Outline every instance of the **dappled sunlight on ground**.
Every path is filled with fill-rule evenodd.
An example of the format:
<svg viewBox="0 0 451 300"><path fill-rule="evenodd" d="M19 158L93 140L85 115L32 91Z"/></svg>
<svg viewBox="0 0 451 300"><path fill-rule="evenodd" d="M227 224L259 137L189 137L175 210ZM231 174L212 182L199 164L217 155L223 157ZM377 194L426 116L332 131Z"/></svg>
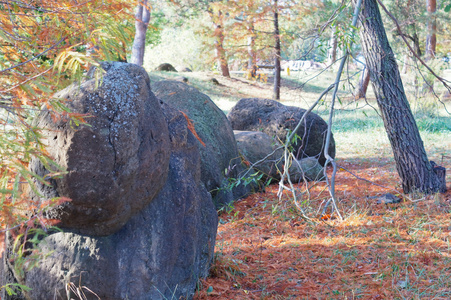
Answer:
<svg viewBox="0 0 451 300"><path fill-rule="evenodd" d="M356 175L380 185L358 179L343 169L337 173L336 191L339 201L338 207L345 219L341 221L334 214L328 218L321 218L321 206L330 197L324 183L310 183L310 198L304 193L301 201L305 212L318 223L309 223L302 219L287 194L280 202L277 197L278 184L270 185L264 193L256 194L237 202L232 210L221 214L217 238L215 260L210 277L203 281L194 299L389 299L398 298L449 299L451 295L451 221L451 191L441 195L404 197L401 193L399 179L390 160L381 158L369 161L343 160L339 164ZM400 204L377 204L375 199L367 197L385 193L397 194L404 199ZM301 184L298 189L305 192L305 186Z"/></svg>

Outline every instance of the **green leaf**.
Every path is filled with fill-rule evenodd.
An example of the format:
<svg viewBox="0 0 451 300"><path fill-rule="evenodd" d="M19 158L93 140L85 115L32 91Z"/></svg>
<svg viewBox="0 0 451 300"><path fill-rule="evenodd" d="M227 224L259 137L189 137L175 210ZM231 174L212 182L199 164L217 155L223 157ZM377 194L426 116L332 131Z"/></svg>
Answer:
<svg viewBox="0 0 451 300"><path fill-rule="evenodd" d="M451 4L449 4L445 7L444 11L446 12L450 12L451 8Z"/></svg>
<svg viewBox="0 0 451 300"><path fill-rule="evenodd" d="M212 293L213 291L213 287L211 286L209 286L207 290L207 293Z"/></svg>
<svg viewBox="0 0 451 300"><path fill-rule="evenodd" d="M271 184L272 178L271 178L267 181L266 186L267 187Z"/></svg>

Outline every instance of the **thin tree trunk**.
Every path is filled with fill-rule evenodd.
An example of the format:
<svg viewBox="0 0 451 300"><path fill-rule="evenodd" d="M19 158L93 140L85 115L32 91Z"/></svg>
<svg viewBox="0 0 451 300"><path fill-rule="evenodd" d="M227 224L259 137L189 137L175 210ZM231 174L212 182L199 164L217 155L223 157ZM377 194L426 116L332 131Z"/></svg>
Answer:
<svg viewBox="0 0 451 300"><path fill-rule="evenodd" d="M222 13L223 12L219 11L218 16L218 22L214 24L215 28L215 53L218 65L218 67L221 71L222 76L226 77L230 77L229 69L227 60L226 56L226 52L223 46L224 40L224 35L222 23Z"/></svg>
<svg viewBox="0 0 451 300"><path fill-rule="evenodd" d="M427 59L431 59L435 57L436 51L436 15L435 17L436 11L436 0L427 0L427 11L428 15L427 30L426 49L425 53Z"/></svg>
<svg viewBox="0 0 451 300"><path fill-rule="evenodd" d="M361 27L359 32L363 51L369 70L373 87L392 149L398 173L402 181L402 186L405 193L417 191L429 193L440 191L443 187L428 158L415 121L405 94L398 68L393 52L389 44L376 0L364 0L364 7L359 16Z"/></svg>
<svg viewBox="0 0 451 300"><path fill-rule="evenodd" d="M402 71L401 70L401 74L407 74L407 73L409 69L410 59L409 51L408 48L404 55Z"/></svg>
<svg viewBox="0 0 451 300"><path fill-rule="evenodd" d="M357 92L356 99L359 99L366 98L366 95L370 79L370 75L368 67L365 67L364 71L359 81L358 91Z"/></svg>
<svg viewBox="0 0 451 300"><path fill-rule="evenodd" d="M256 61L255 40L255 31L254 27L253 20L249 22L248 28L249 32L248 41L248 53L249 57L248 62L248 71L252 79L256 77L257 68Z"/></svg>
<svg viewBox="0 0 451 300"><path fill-rule="evenodd" d="M276 100L280 100L280 94L281 74L281 65L280 61L281 55L280 34L279 30L278 11L278 0L275 0L274 21L274 25L275 47L275 66L274 83L273 98Z"/></svg>
<svg viewBox="0 0 451 300"><path fill-rule="evenodd" d="M420 40L416 32L416 28L413 36L414 48L418 56L421 57L422 55L422 53L420 45Z"/></svg>
<svg viewBox="0 0 451 300"><path fill-rule="evenodd" d="M436 15L435 17L436 9L436 0L427 0L427 12L428 16L427 29L426 45L425 56L425 60L428 61L435 58L436 52ZM424 94L432 94L433 90L434 80L426 79L423 85L423 90Z"/></svg>
<svg viewBox="0 0 451 300"><path fill-rule="evenodd" d="M145 47L146 34L148 26L150 19L150 10L148 5L147 0L143 0L139 2L139 3L136 9L135 20L135 27L136 29L135 36L132 48L131 61L129 62L142 66L144 57Z"/></svg>
<svg viewBox="0 0 451 300"><path fill-rule="evenodd" d="M336 36L336 28L337 27L333 26L331 35L329 42L328 57L328 65L330 65L336 61L337 51L337 46L338 44Z"/></svg>

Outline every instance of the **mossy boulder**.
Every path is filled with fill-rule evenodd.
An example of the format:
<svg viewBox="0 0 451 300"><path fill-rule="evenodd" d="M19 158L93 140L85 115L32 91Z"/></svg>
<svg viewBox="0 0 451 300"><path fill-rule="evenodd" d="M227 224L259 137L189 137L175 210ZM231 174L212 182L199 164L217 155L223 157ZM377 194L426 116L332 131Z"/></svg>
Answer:
<svg viewBox="0 0 451 300"><path fill-rule="evenodd" d="M195 130L199 137L198 143L201 155L201 172L202 180L208 190L212 193L213 199L217 207L221 207L248 194L252 191L251 185L244 186L243 184L230 188L229 183L233 182L245 170L238 152L236 141L231 125L226 116L207 95L200 92L196 89L182 82L174 81L160 81L152 84L152 90L159 99L185 113L192 122Z"/></svg>

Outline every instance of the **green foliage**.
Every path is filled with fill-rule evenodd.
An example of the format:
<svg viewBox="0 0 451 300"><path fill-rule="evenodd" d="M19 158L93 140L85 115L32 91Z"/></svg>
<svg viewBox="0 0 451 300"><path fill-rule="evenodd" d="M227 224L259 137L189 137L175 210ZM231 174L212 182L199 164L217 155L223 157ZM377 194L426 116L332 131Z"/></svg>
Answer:
<svg viewBox="0 0 451 300"><path fill-rule="evenodd" d="M124 60L127 46L133 32L132 17L129 13L131 6L121 0L104 1L96 0L76 4L72 1L40 1L38 6L8 1L0 4L0 44L2 55L0 55L0 229L16 236L10 256L12 269L19 284L10 284L3 286L7 294L12 295L21 292L26 294L27 289L22 282L26 272L37 266L45 255L36 247L47 234L47 228L58 221L44 218L46 210L69 200L63 197L52 199L42 199L36 184L50 186L52 179L58 178L67 173L65 167L57 164L46 149L47 144L41 133L43 129L36 126L35 120L43 110L49 111L54 121L64 119L74 126L84 123L85 115L71 112L62 99L54 99L53 94L74 81L83 78L90 67L97 65L99 60ZM32 160L39 161L48 172L44 175L39 175L29 170ZM31 193L36 196L32 200Z"/></svg>
<svg viewBox="0 0 451 300"><path fill-rule="evenodd" d="M41 229L37 228L30 228L24 233L18 234L13 245L12 251L13 253L13 259L14 273L17 277L20 282L25 278L25 273L33 268L38 265L39 261L45 256L37 250L37 246L42 239L47 236L47 232ZM51 254L46 254L47 256Z"/></svg>
<svg viewBox="0 0 451 300"><path fill-rule="evenodd" d="M26 292L32 290L28 287L20 284L15 283L13 284L7 284L3 286L0 287L0 290L5 290L8 296L15 296L21 293Z"/></svg>
<svg viewBox="0 0 451 300"><path fill-rule="evenodd" d="M14 241L11 254L10 261L13 268L12 270L18 283L8 284L2 287L5 289L8 295L16 295L19 293L26 295L30 288L24 285L25 277L25 273L37 266L46 257L52 254L52 252L44 253L41 252L38 246L48 234L49 230L54 232L60 230L55 227L50 227L47 229L43 229L31 224L27 224L25 231L17 234Z"/></svg>
<svg viewBox="0 0 451 300"><path fill-rule="evenodd" d="M158 45L162 42L161 36L161 32L169 23L169 21L166 16L164 12L160 11L152 11L151 13L149 26L148 27L146 35L146 44L150 46L150 47L154 47Z"/></svg>

